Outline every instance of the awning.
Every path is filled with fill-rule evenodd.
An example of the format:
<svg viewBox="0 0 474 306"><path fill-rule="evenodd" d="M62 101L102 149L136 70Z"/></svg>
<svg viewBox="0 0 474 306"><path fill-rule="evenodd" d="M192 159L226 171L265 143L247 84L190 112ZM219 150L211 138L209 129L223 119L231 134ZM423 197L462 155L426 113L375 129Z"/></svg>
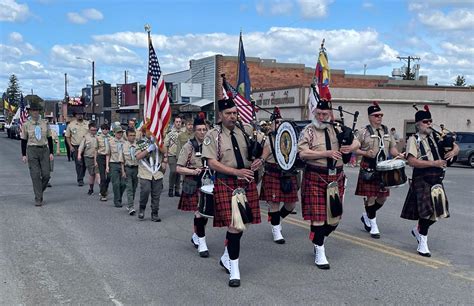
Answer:
<svg viewBox="0 0 474 306"><path fill-rule="evenodd" d="M212 103L213 103L213 101L206 99L203 99L190 103L184 105L179 108L180 112L197 112L201 111L202 107L203 107Z"/></svg>

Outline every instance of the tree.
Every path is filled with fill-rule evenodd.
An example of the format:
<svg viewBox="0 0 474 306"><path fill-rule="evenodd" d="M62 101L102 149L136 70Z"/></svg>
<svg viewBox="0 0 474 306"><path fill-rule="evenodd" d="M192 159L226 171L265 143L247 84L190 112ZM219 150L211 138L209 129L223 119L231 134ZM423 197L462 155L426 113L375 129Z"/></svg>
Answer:
<svg viewBox="0 0 474 306"><path fill-rule="evenodd" d="M20 87L18 80L18 79L15 74L12 74L9 79L9 83L6 93L7 91L7 96L9 100L10 104L17 106L19 105L21 92Z"/></svg>
<svg viewBox="0 0 474 306"><path fill-rule="evenodd" d="M466 86L466 81L464 76L460 75L459 74L456 78L454 83L452 84L455 86Z"/></svg>

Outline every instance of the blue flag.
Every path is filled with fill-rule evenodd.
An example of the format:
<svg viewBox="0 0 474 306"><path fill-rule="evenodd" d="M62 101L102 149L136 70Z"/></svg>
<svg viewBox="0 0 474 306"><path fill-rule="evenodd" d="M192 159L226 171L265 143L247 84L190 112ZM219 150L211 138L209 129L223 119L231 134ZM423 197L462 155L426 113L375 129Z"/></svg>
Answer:
<svg viewBox="0 0 474 306"><path fill-rule="evenodd" d="M242 33L240 33L239 46L239 52L238 56L239 64L238 72L237 89L240 94L248 101L250 101L250 97L251 87L249 74L246 59L243 43L242 38Z"/></svg>

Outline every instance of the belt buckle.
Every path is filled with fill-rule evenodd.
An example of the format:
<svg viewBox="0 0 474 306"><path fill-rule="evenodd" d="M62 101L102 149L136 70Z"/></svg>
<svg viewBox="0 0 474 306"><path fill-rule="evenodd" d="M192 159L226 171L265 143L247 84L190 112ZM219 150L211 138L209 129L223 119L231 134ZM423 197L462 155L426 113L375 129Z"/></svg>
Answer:
<svg viewBox="0 0 474 306"><path fill-rule="evenodd" d="M336 168L330 169L332 168L328 169L328 175L331 176L335 176L337 174L337 170Z"/></svg>

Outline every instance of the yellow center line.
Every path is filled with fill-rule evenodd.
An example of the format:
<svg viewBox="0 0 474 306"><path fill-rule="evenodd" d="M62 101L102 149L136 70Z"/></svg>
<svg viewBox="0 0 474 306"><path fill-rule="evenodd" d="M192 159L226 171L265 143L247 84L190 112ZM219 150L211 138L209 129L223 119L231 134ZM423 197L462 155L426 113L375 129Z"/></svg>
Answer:
<svg viewBox="0 0 474 306"><path fill-rule="evenodd" d="M332 234L336 238L342 240L367 248L389 255L422 265L430 268L437 269L441 266L447 267L452 265L450 263L441 261L434 259L423 258L423 257L392 247L365 239L361 238L345 233L339 231ZM309 229L309 222L301 220L288 216L283 221L297 226L302 228ZM262 214L267 215L265 211L261 210Z"/></svg>

